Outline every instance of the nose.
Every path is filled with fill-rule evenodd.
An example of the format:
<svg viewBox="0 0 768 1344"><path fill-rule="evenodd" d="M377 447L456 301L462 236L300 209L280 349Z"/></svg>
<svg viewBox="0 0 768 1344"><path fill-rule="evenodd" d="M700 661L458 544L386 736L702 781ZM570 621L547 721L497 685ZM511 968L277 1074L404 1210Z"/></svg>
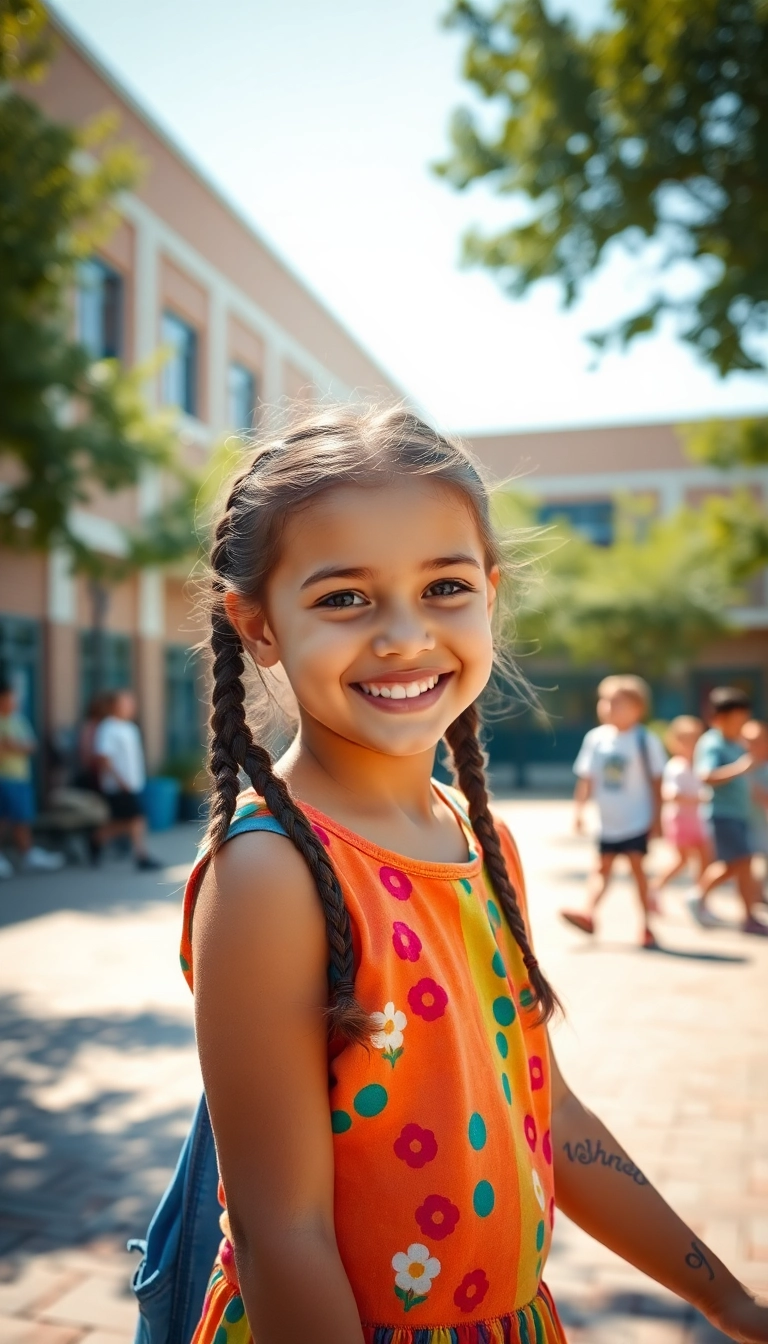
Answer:
<svg viewBox="0 0 768 1344"><path fill-rule="evenodd" d="M377 657L397 656L403 658L412 658L435 648L435 638L424 619L424 614L414 609L410 604L404 602L390 604L382 615L381 624L372 641L372 648Z"/></svg>

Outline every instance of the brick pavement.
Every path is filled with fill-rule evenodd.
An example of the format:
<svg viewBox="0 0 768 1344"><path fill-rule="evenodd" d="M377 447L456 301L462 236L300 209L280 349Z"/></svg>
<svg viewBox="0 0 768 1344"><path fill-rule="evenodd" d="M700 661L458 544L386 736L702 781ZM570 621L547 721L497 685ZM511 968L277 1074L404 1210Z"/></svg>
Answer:
<svg viewBox="0 0 768 1344"><path fill-rule="evenodd" d="M94 872L72 868L51 877L22 877L0 887L0 1344L129 1344L136 1318L127 1285L133 1262L122 1248L127 1235L140 1233L173 1164L199 1085L187 991L177 970L178 890L195 841L192 827L154 838L168 868L160 875L138 875L124 862ZM524 800L504 804L526 859L538 949L567 1006L568 1022L556 1030L556 1047L564 1073L700 1235L751 1285L768 1293L768 948L727 927L706 933L691 925L682 901L683 888L674 888L658 927L666 952L643 953L633 947L635 917L626 883L619 882L605 909L600 938L591 943L558 923L557 905L580 898L589 857L589 844L568 834L569 810L564 803ZM571 1344L710 1344L720 1338L696 1314L560 1218L547 1275L566 1321ZM736 916L731 896L721 895L716 906L725 919Z"/></svg>

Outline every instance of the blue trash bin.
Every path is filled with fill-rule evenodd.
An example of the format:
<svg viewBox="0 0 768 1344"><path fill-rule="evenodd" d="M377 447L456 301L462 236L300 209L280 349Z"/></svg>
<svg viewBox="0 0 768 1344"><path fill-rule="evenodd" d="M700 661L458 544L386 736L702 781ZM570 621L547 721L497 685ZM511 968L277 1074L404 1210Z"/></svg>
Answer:
<svg viewBox="0 0 768 1344"><path fill-rule="evenodd" d="M180 784L177 779L170 777L154 777L147 780L144 793L144 805L148 826L151 831L160 831L171 828L178 821L180 790Z"/></svg>

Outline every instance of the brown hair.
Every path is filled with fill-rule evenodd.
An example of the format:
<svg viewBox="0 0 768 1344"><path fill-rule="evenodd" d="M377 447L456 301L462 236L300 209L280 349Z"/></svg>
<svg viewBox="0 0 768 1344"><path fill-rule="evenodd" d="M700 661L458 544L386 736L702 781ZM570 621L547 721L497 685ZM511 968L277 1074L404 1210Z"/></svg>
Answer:
<svg viewBox="0 0 768 1344"><path fill-rule="evenodd" d="M324 910L330 955L329 1028L351 1041L366 1042L371 1031L367 1016L355 999L352 932L341 886L325 848L283 781L275 775L268 750L255 741L245 715L244 647L226 612L224 599L227 592L258 602L278 558L285 519L311 504L322 492L346 483L372 489L405 474L433 477L440 484L460 492L473 512L485 548L487 565L504 567L503 548L491 526L488 491L474 461L463 447L441 435L403 407L357 409L324 406L295 425L289 432L258 449L247 470L235 478L216 528L211 554L211 650L214 658L209 766L213 780L207 841L212 855L224 844L236 805L241 768L309 865ZM446 738L452 754L458 784L467 799L470 819L481 845L490 879L524 959L539 1016L548 1020L559 1004L533 953L490 809L485 779L485 760L478 737L478 709L473 703L448 729Z"/></svg>
<svg viewBox="0 0 768 1344"><path fill-rule="evenodd" d="M606 677L599 683L597 690L598 697L606 697L618 694L625 694L635 699L643 707L643 712L647 714L650 708L651 700L651 691L647 682L642 678L634 674L614 674Z"/></svg>
<svg viewBox="0 0 768 1344"><path fill-rule="evenodd" d="M674 754L679 743L679 734L687 732L697 732L700 737L704 731L704 725L701 719L690 715L681 715L673 719L668 726L664 738L665 745L670 754Z"/></svg>

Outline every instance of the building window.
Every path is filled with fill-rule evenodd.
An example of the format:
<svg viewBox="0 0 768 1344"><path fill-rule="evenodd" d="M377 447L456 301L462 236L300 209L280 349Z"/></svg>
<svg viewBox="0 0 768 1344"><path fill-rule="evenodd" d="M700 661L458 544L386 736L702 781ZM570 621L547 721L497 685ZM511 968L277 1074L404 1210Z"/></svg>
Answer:
<svg viewBox="0 0 768 1344"><path fill-rule="evenodd" d="M256 380L252 371L237 362L231 362L228 367L228 417L230 428L239 431L249 431L253 426L253 420L256 401Z"/></svg>
<svg viewBox="0 0 768 1344"><path fill-rule="evenodd" d="M84 712L92 699L98 693L130 688L133 684L133 649L130 635L104 631L85 630L80 632L80 692L81 706Z"/></svg>
<svg viewBox="0 0 768 1344"><path fill-rule="evenodd" d="M165 652L165 699L166 751L168 759L178 763L186 759L203 763L205 732L204 719L204 690L200 684L198 663L187 646L168 645Z"/></svg>
<svg viewBox="0 0 768 1344"><path fill-rule="evenodd" d="M539 520L543 525L563 521L574 531L595 545L609 547L614 541L614 503L611 499L545 503L540 506L538 514Z"/></svg>
<svg viewBox="0 0 768 1344"><path fill-rule="evenodd" d="M164 404L178 407L191 416L197 415L197 391L198 335L196 329L172 312L165 311L162 318L162 344L169 352L162 369L162 400Z"/></svg>
<svg viewBox="0 0 768 1344"><path fill-rule="evenodd" d="M78 269L77 292L77 333L79 341L87 350L94 360L106 358L118 358L122 355L123 279L119 273L100 260L93 258L82 263Z"/></svg>

